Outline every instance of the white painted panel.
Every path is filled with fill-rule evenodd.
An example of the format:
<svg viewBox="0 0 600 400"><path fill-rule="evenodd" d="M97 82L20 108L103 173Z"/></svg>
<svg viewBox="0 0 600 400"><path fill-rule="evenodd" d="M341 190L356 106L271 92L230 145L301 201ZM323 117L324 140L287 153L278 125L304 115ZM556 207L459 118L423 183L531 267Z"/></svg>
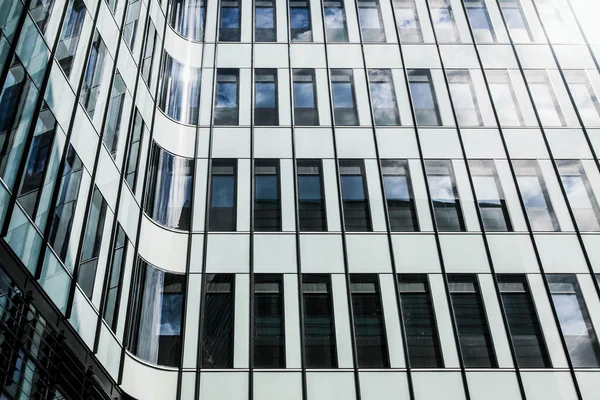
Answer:
<svg viewBox="0 0 600 400"><path fill-rule="evenodd" d="M248 368L249 364L249 337L250 333L249 328L250 317L249 296L249 274L237 274L235 277L235 289L234 338L233 368ZM215 397L206 397L212 399ZM235 398L239 398L237 395Z"/></svg>
<svg viewBox="0 0 600 400"><path fill-rule="evenodd" d="M520 235L514 234L510 235L494 234L487 234L489 248L496 273L539 273L539 269L533 246L529 235Z"/></svg>
<svg viewBox="0 0 600 400"><path fill-rule="evenodd" d="M514 372L467 372L467 380L469 387L470 395L472 400L520 400L521 396L516 376Z"/></svg>
<svg viewBox="0 0 600 400"><path fill-rule="evenodd" d="M555 372L548 371L546 372L522 372L522 377L525 393L528 400L574 400L578 399L571 377L569 372Z"/></svg>
<svg viewBox="0 0 600 400"><path fill-rule="evenodd" d="M219 127L213 129L213 152L212 156L215 158L249 158L250 154L250 129L246 128L231 128Z"/></svg>
<svg viewBox="0 0 600 400"><path fill-rule="evenodd" d="M309 372L307 375L307 400L341 400L356 399L354 377L352 372Z"/></svg>
<svg viewBox="0 0 600 400"><path fill-rule="evenodd" d="M299 308L299 301L298 284L299 274L284 274L284 285L285 331L286 368L301 368L301 338Z"/></svg>
<svg viewBox="0 0 600 400"><path fill-rule="evenodd" d="M405 359L402 334L399 316L399 312L396 299L397 299L396 290L394 284L395 275L390 274L379 274L379 280L383 312L390 363L391 368L405 368Z"/></svg>
<svg viewBox="0 0 600 400"><path fill-rule="evenodd" d="M440 243L444 260L445 268L448 273L472 273L476 272L483 273L490 273L488 262L482 237L478 235L453 234L440 234ZM468 253L468 257L464 256Z"/></svg>
<svg viewBox="0 0 600 400"><path fill-rule="evenodd" d="M207 273L248 273L249 269L248 261L249 259L249 239L248 235L232 234L208 234L206 269Z"/></svg>
<svg viewBox="0 0 600 400"><path fill-rule="evenodd" d="M442 351L444 362L446 368L459 368L459 363L458 355L454 338L454 332L451 318L450 317L448 300L446 296L446 291L442 275L436 274L434 275L429 275L429 284L436 317L440 343ZM454 385L449 383L448 389L450 390ZM435 399L438 397L423 397Z"/></svg>
<svg viewBox="0 0 600 400"><path fill-rule="evenodd" d="M563 234L551 235L535 234L535 239L545 273L580 273L588 271L584 256L576 236L572 234Z"/></svg>
<svg viewBox="0 0 600 400"><path fill-rule="evenodd" d="M410 399L407 381L406 373L402 372L369 372L362 370L359 374L361 397L362 400L406 400Z"/></svg>
<svg viewBox="0 0 600 400"><path fill-rule="evenodd" d="M200 398L204 399L219 400L229 400L233 399L240 400L244 400L248 399L248 372L210 372L202 371L200 379Z"/></svg>
<svg viewBox="0 0 600 400"><path fill-rule="evenodd" d="M295 235L271 234L254 234L254 273L297 273L296 258L296 250Z"/></svg>
<svg viewBox="0 0 600 400"><path fill-rule="evenodd" d="M481 293L483 300L490 332L491 332L492 339L499 368L514 368L510 347L508 340L507 333L504 327L502 313L491 274L479 274L478 277Z"/></svg>
<svg viewBox="0 0 600 400"><path fill-rule="evenodd" d="M150 220L150 218L144 214L142 218L142 222L140 232L140 238L138 252L141 257L151 264L170 272L179 273L184 273L186 270L186 260L188 240L188 234L167 229Z"/></svg>
<svg viewBox="0 0 600 400"><path fill-rule="evenodd" d="M158 145L169 152L182 157L192 158L194 155L196 132L196 128L190 125L185 125L168 118L162 111L158 110L155 115L155 121L153 133L153 139Z"/></svg>
<svg viewBox="0 0 600 400"><path fill-rule="evenodd" d="M376 139L380 158L400 159L407 158L419 158L419 152L415 132L412 128L376 128Z"/></svg>
<svg viewBox="0 0 600 400"><path fill-rule="evenodd" d="M459 372L413 372L412 376L415 395L416 399L431 400L437 399L452 400L464 400L465 398L463 383Z"/></svg>
<svg viewBox="0 0 600 400"><path fill-rule="evenodd" d="M177 370L164 370L155 368L144 364L138 361L127 353L124 360L122 389L129 395L139 399L154 399L175 400L177 393L177 380L178 374Z"/></svg>
<svg viewBox="0 0 600 400"><path fill-rule="evenodd" d="M333 304L333 311L336 333L336 339L338 362L338 368L353 368L353 356L348 303L348 295L346 285L346 277L342 274L331 274L331 281Z"/></svg>
<svg viewBox="0 0 600 400"><path fill-rule="evenodd" d="M375 273L373 272L387 273L391 272L391 264L387 236L383 235L347 235L346 238L348 258L348 267L351 273Z"/></svg>
<svg viewBox="0 0 600 400"><path fill-rule="evenodd" d="M255 372L253 378L253 400L277 400L284 399L289 400L302 400L302 378L301 373L295 372Z"/></svg>
<svg viewBox="0 0 600 400"><path fill-rule="evenodd" d="M301 265L303 273L344 273L344 268L341 235L307 234L300 234Z"/></svg>
<svg viewBox="0 0 600 400"><path fill-rule="evenodd" d="M392 236L392 243L397 272L400 273L437 273L441 272L436 242L434 235L408 235L396 234Z"/></svg>

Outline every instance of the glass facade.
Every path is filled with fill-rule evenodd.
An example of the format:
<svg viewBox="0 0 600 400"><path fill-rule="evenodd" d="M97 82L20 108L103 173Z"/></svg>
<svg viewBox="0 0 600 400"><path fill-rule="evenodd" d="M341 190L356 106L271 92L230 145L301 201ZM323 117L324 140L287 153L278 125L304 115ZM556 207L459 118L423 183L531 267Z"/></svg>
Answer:
<svg viewBox="0 0 600 400"><path fill-rule="evenodd" d="M14 0L0 2L0 399L333 400L592 400L600 394L600 202L600 33L594 18L600 7L586 0L223 0ZM65 385L64 374L74 370L73 386Z"/></svg>

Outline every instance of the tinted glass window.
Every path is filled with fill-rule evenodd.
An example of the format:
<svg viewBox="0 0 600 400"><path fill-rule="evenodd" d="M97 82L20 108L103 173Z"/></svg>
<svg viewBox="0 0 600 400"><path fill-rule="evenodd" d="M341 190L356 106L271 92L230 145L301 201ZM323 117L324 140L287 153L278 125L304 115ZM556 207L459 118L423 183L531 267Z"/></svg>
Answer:
<svg viewBox="0 0 600 400"><path fill-rule="evenodd" d="M284 326L283 303L283 288L281 275L259 275L254 276L254 368L285 368L285 345Z"/></svg>
<svg viewBox="0 0 600 400"><path fill-rule="evenodd" d="M276 35L275 2L272 0L260 0L255 2L255 41L262 42L272 42L276 41Z"/></svg>
<svg viewBox="0 0 600 400"><path fill-rule="evenodd" d="M128 151L126 164L125 177L126 181L133 193L135 193L140 154L140 148L143 135L147 128L138 110L136 108L133 125L129 137Z"/></svg>
<svg viewBox="0 0 600 400"><path fill-rule="evenodd" d="M373 111L376 125L400 125L399 117L391 71L378 69L379 70L369 70L369 84Z"/></svg>
<svg viewBox="0 0 600 400"><path fill-rule="evenodd" d="M105 131L103 137L103 141L112 157L116 159L121 129L121 123L126 92L126 87L121 75L117 71L113 83L113 88L110 96L108 113L106 118Z"/></svg>
<svg viewBox="0 0 600 400"><path fill-rule="evenodd" d="M528 85L541 121L543 125L554 126L566 126L566 122L556 96L554 89L553 89L546 71L531 71L525 71L525 74Z"/></svg>
<svg viewBox="0 0 600 400"><path fill-rule="evenodd" d="M508 211L502 190L498 179L494 162L491 160L469 160L473 183L475 190L476 198L485 231L508 231L512 230Z"/></svg>
<svg viewBox="0 0 600 400"><path fill-rule="evenodd" d="M478 42L484 43L495 42L496 40L495 33L486 7L485 0L466 0L465 3L468 18L476 40Z"/></svg>
<svg viewBox="0 0 600 400"><path fill-rule="evenodd" d="M289 5L290 7L290 29L292 41L312 41L312 33L310 13L309 3L306 1L290 1Z"/></svg>
<svg viewBox="0 0 600 400"><path fill-rule="evenodd" d="M517 160L513 164L517 178L518 187L526 209L528 219L532 230L539 231L557 231L561 229L555 216L551 202L547 192L543 178L539 169L537 161L533 161Z"/></svg>
<svg viewBox="0 0 600 400"><path fill-rule="evenodd" d="M566 193L569 205L575 217L578 228L582 231L600 231L600 212L597 201L592 191L581 161L577 160L560 160L556 162L557 164L561 181Z"/></svg>
<svg viewBox="0 0 600 400"><path fill-rule="evenodd" d="M344 223L346 231L372 231L369 205L367 197L366 186L364 175L364 168L362 160L340 160L340 175L344 213Z"/></svg>
<svg viewBox="0 0 600 400"><path fill-rule="evenodd" d="M278 112L277 89L277 70L271 69L257 69L255 73L255 108L254 123L257 125L278 125Z"/></svg>
<svg viewBox="0 0 600 400"><path fill-rule="evenodd" d="M392 231L419 231L418 226L408 166L407 160L382 160L382 169L386 200L391 228Z"/></svg>
<svg viewBox="0 0 600 400"><path fill-rule="evenodd" d="M441 161L427 160L426 167L427 181L434 209L435 217L435 222L438 230L443 231L464 231L465 229L459 197L456 187L453 169L451 161Z"/></svg>
<svg viewBox="0 0 600 400"><path fill-rule="evenodd" d="M123 29L123 38L125 42L131 50L133 49L137 35L137 30L139 22L140 13L142 1L140 0L129 0L126 13L125 22Z"/></svg>
<svg viewBox="0 0 600 400"><path fill-rule="evenodd" d="M300 227L300 231L326 231L326 224L325 203L322 185L322 174L320 161L314 160L297 160L298 186L298 207Z"/></svg>
<svg viewBox="0 0 600 400"><path fill-rule="evenodd" d="M506 126L520 126L524 125L523 119L508 71L504 70L487 70L486 75L493 102L493 105L498 115L501 125Z"/></svg>
<svg viewBox="0 0 600 400"><path fill-rule="evenodd" d="M159 100L159 108L163 111L170 117L178 121L188 124L196 124L198 116L200 87L201 79L201 69L183 65L165 53L165 57L164 71L162 81L161 96Z"/></svg>
<svg viewBox="0 0 600 400"><path fill-rule="evenodd" d="M344 5L342 1L324 1L324 15L326 27L326 34L328 42L347 42L348 38L346 24L346 19Z"/></svg>
<svg viewBox="0 0 600 400"><path fill-rule="evenodd" d="M318 125L319 123L317 106L315 88L315 83L314 70L301 70L295 69L293 76L294 106L294 121L296 125L304 126L311 125Z"/></svg>
<svg viewBox="0 0 600 400"><path fill-rule="evenodd" d="M212 164L211 189L211 198L209 216L209 229L215 231L236 231L236 218L237 210L236 205L237 201L236 196L236 176L237 160L219 160L213 159Z"/></svg>
<svg viewBox="0 0 600 400"><path fill-rule="evenodd" d="M221 4L219 34L219 41L233 41L235 42L240 41L240 6L238 1L222 1Z"/></svg>
<svg viewBox="0 0 600 400"><path fill-rule="evenodd" d="M202 368L233 368L234 332L234 275L230 274L217 274L215 275L206 275L205 290L206 290L204 306L202 338L200 343L201 347Z"/></svg>
<svg viewBox="0 0 600 400"><path fill-rule="evenodd" d="M378 0L372 1L358 0L359 12L359 20L363 41L374 42L381 42L385 41L385 34L382 21L380 8Z"/></svg>
<svg viewBox="0 0 600 400"><path fill-rule="evenodd" d="M148 85L150 84L150 80L152 73L152 68L156 43L156 39L157 35L156 29L153 23L149 19L148 24L148 31L146 35L145 42L143 50L143 57L141 63L141 72L144 82Z"/></svg>
<svg viewBox="0 0 600 400"><path fill-rule="evenodd" d="M214 125L238 125L238 70L219 69L217 73L217 82L216 97L214 115Z"/></svg>
<svg viewBox="0 0 600 400"><path fill-rule="evenodd" d="M452 71L447 71L450 93L457 119L459 125L466 126L479 126L483 124L477 101L475 94L475 90L468 70L456 70Z"/></svg>
<svg viewBox="0 0 600 400"><path fill-rule="evenodd" d="M331 75L333 99L335 121L336 125L358 125L358 119L355 106L353 76L352 70L342 70L336 69L331 71Z"/></svg>
<svg viewBox="0 0 600 400"><path fill-rule="evenodd" d="M84 73L84 79L80 97L80 102L92 120L94 115L102 81L107 49L98 31L96 29L88 60L86 69Z"/></svg>
<svg viewBox="0 0 600 400"><path fill-rule="evenodd" d="M183 36L191 40L198 41L203 40L205 15L205 5L204 0L173 0L171 8L171 13L169 23L175 30Z"/></svg>
<svg viewBox="0 0 600 400"><path fill-rule="evenodd" d="M500 0L500 6L511 37L516 42L530 42L532 39L530 31L524 14L521 5L520 0Z"/></svg>
<svg viewBox="0 0 600 400"><path fill-rule="evenodd" d="M600 106L598 99L589 79L586 71L582 70L565 70L563 72L567 80L568 86L575 103L578 112L585 125L589 125L596 126L600 125Z"/></svg>
<svg viewBox="0 0 600 400"><path fill-rule="evenodd" d="M127 255L127 251L128 239L120 224L118 224L117 233L114 239L112 250L112 260L109 265L108 276L108 282L104 296L104 305L103 318L114 332L116 332L119 313L119 303L122 286L122 273Z"/></svg>
<svg viewBox="0 0 600 400"><path fill-rule="evenodd" d="M397 27L400 34L400 39L402 43L418 43L423 42L419 18L414 0L395 0L393 3Z"/></svg>
<svg viewBox="0 0 600 400"><path fill-rule="evenodd" d="M459 40L458 32L455 24L453 12L448 0L432 0L430 3L430 11L437 41L442 42L458 42Z"/></svg>
<svg viewBox="0 0 600 400"><path fill-rule="evenodd" d="M86 12L85 4L83 0L69 0L67 11L55 56L65 75L69 78L79 43L81 31L85 20Z"/></svg>
<svg viewBox="0 0 600 400"><path fill-rule="evenodd" d="M279 160L255 160L254 177L255 190L254 209L254 229L257 231L281 231L281 210L280 197L279 174Z"/></svg>
<svg viewBox="0 0 600 400"><path fill-rule="evenodd" d="M330 278L328 275L302 275L302 294L304 318L304 339L306 368L337 368L336 344Z"/></svg>
<svg viewBox="0 0 600 400"><path fill-rule="evenodd" d="M436 97L433 88L429 71L425 70L408 70L409 78L410 93L415 111L417 123L419 125L441 125L441 120L439 114Z"/></svg>

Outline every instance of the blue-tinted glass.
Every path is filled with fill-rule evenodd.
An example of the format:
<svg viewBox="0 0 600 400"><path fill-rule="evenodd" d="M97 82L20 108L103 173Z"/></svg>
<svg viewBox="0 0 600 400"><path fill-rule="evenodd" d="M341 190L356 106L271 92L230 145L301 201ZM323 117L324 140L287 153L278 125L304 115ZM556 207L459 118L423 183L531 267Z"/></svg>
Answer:
<svg viewBox="0 0 600 400"><path fill-rule="evenodd" d="M217 102L216 107L222 107L233 108L237 107L237 83L226 83L220 82L217 86Z"/></svg>
<svg viewBox="0 0 600 400"><path fill-rule="evenodd" d="M384 175L384 181L386 196L387 199L398 200L410 200L410 195L406 176L392 175Z"/></svg>
<svg viewBox="0 0 600 400"><path fill-rule="evenodd" d="M237 7L223 7L221 11L221 15L220 28L239 28L239 21L240 9Z"/></svg>
<svg viewBox="0 0 600 400"><path fill-rule="evenodd" d="M294 82L294 96L295 108L313 108L315 107L313 87L313 83L304 83Z"/></svg>
<svg viewBox="0 0 600 400"><path fill-rule="evenodd" d="M215 175L213 178L212 194L211 199L211 207L234 207L234 191L235 193L234 184L234 176L220 175Z"/></svg>
<svg viewBox="0 0 600 400"><path fill-rule="evenodd" d="M380 29L380 23L378 9L376 8L362 8L362 6L359 10L360 25L362 29Z"/></svg>
<svg viewBox="0 0 600 400"><path fill-rule="evenodd" d="M377 109L380 108L394 108L396 107L394 94L391 83L387 82L374 82L370 84L370 85L373 108Z"/></svg>
<svg viewBox="0 0 600 400"><path fill-rule="evenodd" d="M481 29L490 30L490 27L486 11L484 8L478 7L471 7L467 8L467 12L469 20L473 29Z"/></svg>
<svg viewBox="0 0 600 400"><path fill-rule="evenodd" d="M256 28L270 29L274 27L274 9L266 7L257 7L256 10Z"/></svg>
<svg viewBox="0 0 600 400"><path fill-rule="evenodd" d="M347 175L341 177L343 201L354 200L364 200L365 196L363 188L363 181L361 176L355 176Z"/></svg>
<svg viewBox="0 0 600 400"><path fill-rule="evenodd" d="M310 17L308 8L303 8L293 7L290 9L291 27L293 29L308 29L310 26L309 19Z"/></svg>
<svg viewBox="0 0 600 400"><path fill-rule="evenodd" d="M256 178L256 199L265 200L278 200L278 192L277 177L274 175L257 175Z"/></svg>
<svg viewBox="0 0 600 400"><path fill-rule="evenodd" d="M527 27L524 20L521 10L517 8L503 8L502 10L505 17L506 23L510 29L526 29Z"/></svg>
<svg viewBox="0 0 600 400"><path fill-rule="evenodd" d="M299 191L299 197L301 201L321 200L321 192L320 177L317 175L301 175L298 177Z"/></svg>
<svg viewBox="0 0 600 400"><path fill-rule="evenodd" d="M410 85L411 93L414 106L417 109L433 109L435 108L433 96L431 90L430 84L427 82L411 82Z"/></svg>
<svg viewBox="0 0 600 400"><path fill-rule="evenodd" d="M159 336L180 336L182 312L182 294L177 294L163 293L161 305L161 318L159 332Z"/></svg>
<svg viewBox="0 0 600 400"><path fill-rule="evenodd" d="M344 23L345 19L344 14L344 10L341 8L337 8L329 7L325 9L325 20L327 28L336 29L344 29Z"/></svg>
<svg viewBox="0 0 600 400"><path fill-rule="evenodd" d="M334 102L334 108L354 108L353 100L352 85L351 83L334 83L332 86Z"/></svg>
<svg viewBox="0 0 600 400"><path fill-rule="evenodd" d="M262 83L256 83L256 100L255 98L257 108L274 108L276 103L275 94L275 83Z"/></svg>

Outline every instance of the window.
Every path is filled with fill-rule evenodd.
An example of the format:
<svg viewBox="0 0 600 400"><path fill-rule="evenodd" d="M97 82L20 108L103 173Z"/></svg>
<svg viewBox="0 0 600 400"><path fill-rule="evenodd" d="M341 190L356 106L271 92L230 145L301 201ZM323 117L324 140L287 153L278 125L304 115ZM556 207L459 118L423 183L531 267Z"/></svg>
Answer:
<svg viewBox="0 0 600 400"><path fill-rule="evenodd" d="M194 160L181 157L171 154L154 143L148 170L148 185L146 189L147 200L145 204L145 212L155 221L163 226L187 231L190 227L191 207L191 198L194 164Z"/></svg>
<svg viewBox="0 0 600 400"><path fill-rule="evenodd" d="M524 72L534 101L535 107L538 112L541 122L545 126L565 126L566 123L557 98L550 81L547 72L542 70L529 70Z"/></svg>
<svg viewBox="0 0 600 400"><path fill-rule="evenodd" d="M447 73L451 97L459 126L481 126L483 123L476 97L473 83L470 74L469 70L448 70Z"/></svg>
<svg viewBox="0 0 600 400"><path fill-rule="evenodd" d="M402 316L403 316L409 359L411 368L443 368L443 362L441 350L427 276L422 274L417 275L399 274L398 279Z"/></svg>
<svg viewBox="0 0 600 400"><path fill-rule="evenodd" d="M465 231L460 201L456 187L455 179L452 164L450 160L425 160L427 181L434 210L436 227L440 231Z"/></svg>
<svg viewBox="0 0 600 400"><path fill-rule="evenodd" d="M255 3L255 42L275 42L277 38L276 29L276 15L275 0L257 0Z"/></svg>
<svg viewBox="0 0 600 400"><path fill-rule="evenodd" d="M395 16L401 43L421 43L423 40L419 18L414 0L394 0L394 4Z"/></svg>
<svg viewBox="0 0 600 400"><path fill-rule="evenodd" d="M320 160L297 160L298 187L298 201L299 227L300 231L327 231L325 203L322 182L322 168Z"/></svg>
<svg viewBox="0 0 600 400"><path fill-rule="evenodd" d="M109 265L108 274L108 280L104 297L104 305L103 318L113 332L116 332L118 320L118 315L122 284L122 272L124 268L127 254L128 239L120 224L118 224L117 233L114 239L112 251L112 260Z"/></svg>
<svg viewBox="0 0 600 400"><path fill-rule="evenodd" d="M142 141L143 134L147 129L147 128L138 109L136 108L133 125L129 136L129 140L125 174L125 179L134 194L135 193L138 171L140 155L140 148Z"/></svg>
<svg viewBox="0 0 600 400"><path fill-rule="evenodd" d="M316 94L314 69L294 69L293 74L294 108L294 119L295 125L302 126L314 126L319 124Z"/></svg>
<svg viewBox="0 0 600 400"><path fill-rule="evenodd" d="M279 160L268 160L255 160L254 183L255 196L254 203L254 231L281 231L281 212L280 193L279 170Z"/></svg>
<svg viewBox="0 0 600 400"><path fill-rule="evenodd" d="M528 219L532 230L537 231L560 231L559 225L554 214L553 208L548 195L545 184L536 160L515 160L513 164L517 178L518 187L526 209Z"/></svg>
<svg viewBox="0 0 600 400"><path fill-rule="evenodd" d="M140 68L143 80L149 87L152 73L153 61L156 42L157 34L156 29L150 18L148 24L148 28L145 40L143 51L143 55Z"/></svg>
<svg viewBox="0 0 600 400"><path fill-rule="evenodd" d="M441 121L436 98L432 83L431 75L428 70L408 70L410 93L416 116L416 121L418 125L425 125L437 126L441 125Z"/></svg>
<svg viewBox="0 0 600 400"><path fill-rule="evenodd" d="M495 165L493 160L471 160L469 162L477 203L485 231L512 231L512 228L504 196L496 171Z"/></svg>
<svg viewBox="0 0 600 400"><path fill-rule="evenodd" d="M234 275L230 274L218 274L212 275L208 274L205 279L206 292L205 296L202 338L200 342L202 365L203 368L233 368L234 334Z"/></svg>
<svg viewBox="0 0 600 400"><path fill-rule="evenodd" d="M220 1L220 14L219 37L219 41L240 42L240 27L241 21L240 16L240 5L239 1L228 0L230 1Z"/></svg>
<svg viewBox="0 0 600 400"><path fill-rule="evenodd" d="M312 30L311 23L309 1L304 1L290 0L289 4L290 10L290 27L291 41L312 42Z"/></svg>
<svg viewBox="0 0 600 400"><path fill-rule="evenodd" d="M306 368L337 368L337 360L336 345L330 277L327 275L302 275L302 295L304 318L304 351Z"/></svg>
<svg viewBox="0 0 600 400"><path fill-rule="evenodd" d="M488 43L496 41L495 33L485 4L485 0L466 0L465 3L467 14L475 39L479 43Z"/></svg>
<svg viewBox="0 0 600 400"><path fill-rule="evenodd" d="M589 315L582 293L575 275L546 275L550 289L553 305L557 315L563 337L566 343L570 359L574 367L591 367L596 368L600 366L600 350L596 334Z"/></svg>
<svg viewBox="0 0 600 400"><path fill-rule="evenodd" d="M270 274L268 275L258 274L254 276L254 368L285 368L285 342L284 327L282 274Z"/></svg>
<svg viewBox="0 0 600 400"><path fill-rule="evenodd" d="M549 38L552 43L570 43L574 42L571 32L564 18L566 14L565 10L561 9L559 3L555 0L536 0L535 5L539 13L539 17L545 28Z"/></svg>
<svg viewBox="0 0 600 400"><path fill-rule="evenodd" d="M364 171L364 165L362 160L340 160L339 166L343 205L344 223L346 231L372 231L369 206Z"/></svg>
<svg viewBox="0 0 600 400"><path fill-rule="evenodd" d="M100 36L99 32L96 29L90 52L86 69L84 75L84 79L80 97L80 102L89 115L90 119L93 118L96 106L98 96L100 93L100 86L102 82L104 63L107 51L106 47Z"/></svg>
<svg viewBox="0 0 600 400"><path fill-rule="evenodd" d="M600 125L600 106L596 95L585 70L564 70L563 72L567 81L568 86L576 106L578 112L585 125L589 125L596 126Z"/></svg>
<svg viewBox="0 0 600 400"><path fill-rule="evenodd" d="M212 162L211 188L209 218L209 230L214 231L236 231L236 216L237 210L236 206L237 200L236 182L237 168L237 160L223 160L213 159Z"/></svg>
<svg viewBox="0 0 600 400"><path fill-rule="evenodd" d="M48 241L52 246L58 256L64 263L67 258L67 255L69 246L71 231L84 169L81 160L71 145L68 146L64 167L61 174L61 184L53 218Z"/></svg>
<svg viewBox="0 0 600 400"><path fill-rule="evenodd" d="M353 72L349 69L331 69L331 76L335 124L338 125L349 126L358 125L358 119L356 111L353 78Z"/></svg>
<svg viewBox="0 0 600 400"><path fill-rule="evenodd" d="M140 259L134 278L134 284L132 296L132 309L129 348L135 355L153 364L174 367L178 367L180 363L181 345L181 329L183 310L183 299L185 295L185 275L168 273L153 266Z"/></svg>
<svg viewBox="0 0 600 400"><path fill-rule="evenodd" d="M383 179L385 190L385 194L389 217L391 230L394 231L419 231L416 214L414 200L410 178L408 162L405 160L381 160L382 167Z"/></svg>
<svg viewBox="0 0 600 400"><path fill-rule="evenodd" d="M489 88L492 98L494 107L497 113L501 126L523 126L524 122L511 81L508 70L489 70L485 72L487 77Z"/></svg>
<svg viewBox="0 0 600 400"><path fill-rule="evenodd" d="M48 173L52 175L51 179L54 179L58 173L57 168L49 169L51 165L50 159L54 153L55 164L57 164L58 152L55 145L53 151L53 145L57 124L52 114L45 103L40 112L29 150L21 183L17 194L17 198L19 202L28 215L39 224L35 214L39 204L44 186L48 186L48 182L44 183L45 178Z"/></svg>
<svg viewBox="0 0 600 400"><path fill-rule="evenodd" d="M142 0L129 0L126 12L126 15L123 30L123 39L131 51L133 50L137 33L137 29L140 15Z"/></svg>
<svg viewBox="0 0 600 400"><path fill-rule="evenodd" d="M216 100L214 114L214 125L238 125L238 82L239 74L238 70L228 69L217 69L217 87Z"/></svg>
<svg viewBox="0 0 600 400"><path fill-rule="evenodd" d="M127 89L123 80L119 72L117 72L113 82L113 87L110 95L108 113L106 118L105 131L103 137L103 141L112 157L116 159L121 127L121 122L125 100L126 91Z"/></svg>
<svg viewBox="0 0 600 400"><path fill-rule="evenodd" d="M95 186L86 224L84 238L80 256L80 260L77 281L82 290L88 298L92 298L99 254L102 242L107 206L107 204L102 195L99 189Z"/></svg>
<svg viewBox="0 0 600 400"><path fill-rule="evenodd" d="M204 33L205 13L205 4L204 0L172 0L171 12L169 20L169 24L173 29L184 37L193 41L202 41Z"/></svg>
<svg viewBox="0 0 600 400"><path fill-rule="evenodd" d="M460 343L460 349L465 367L470 368L496 368L497 364L492 344L491 336L489 330L483 304L476 277L473 275L448 275L450 296Z"/></svg>
<svg viewBox="0 0 600 400"><path fill-rule="evenodd" d="M326 29L327 42L347 42L348 39L345 10L343 1L324 1L324 14Z"/></svg>
<svg viewBox="0 0 600 400"><path fill-rule="evenodd" d="M383 29L383 25L379 2L378 0L358 0L359 14L359 20L362 36L362 40L365 42L386 42L385 33Z"/></svg>
<svg viewBox="0 0 600 400"><path fill-rule="evenodd" d="M83 0L69 0L67 11L62 30L55 57L68 79L72 70L74 60L78 46L81 32L84 22L86 14L86 8Z"/></svg>
<svg viewBox="0 0 600 400"><path fill-rule="evenodd" d="M597 201L592 191L588 180L580 160L556 160L557 165L561 181L567 197L569 205L574 215L578 228L582 231L600 231L600 212Z"/></svg>
<svg viewBox="0 0 600 400"><path fill-rule="evenodd" d="M114 14L118 1L119 0L106 0L107 5L111 12L112 13Z"/></svg>
<svg viewBox="0 0 600 400"><path fill-rule="evenodd" d="M372 69L368 71L370 92L371 96L371 101L376 125L399 125L400 123L393 81L391 71L387 69Z"/></svg>
<svg viewBox="0 0 600 400"><path fill-rule="evenodd" d="M43 35L46 31L47 26L53 11L54 0L32 0L29 6L30 15L34 20L40 31ZM8 31L3 34L7 35Z"/></svg>
<svg viewBox="0 0 600 400"><path fill-rule="evenodd" d="M193 125L197 123L199 106L199 98L201 79L201 69L184 65L180 63L165 53L164 74L162 80L162 85L161 94L159 102L159 108L176 121Z"/></svg>
<svg viewBox="0 0 600 400"><path fill-rule="evenodd" d="M538 319L525 275L498 275L498 282L501 295L502 303L508 324L513 347L517 357L517 361L520 368L547 368L551 366L540 324Z"/></svg>
<svg viewBox="0 0 600 400"><path fill-rule="evenodd" d="M389 368L389 359L383 315L383 309L380 294L379 284L377 275L367 274L351 274L350 279L351 294L357 362L359 368Z"/></svg>
<svg viewBox="0 0 600 400"><path fill-rule="evenodd" d="M512 40L516 42L530 42L533 40L530 29L523 11L520 0L500 0L500 5L503 16Z"/></svg>
<svg viewBox="0 0 600 400"><path fill-rule="evenodd" d="M459 42L459 36L455 24L453 12L448 0L430 0L429 2L431 15L437 41L446 43Z"/></svg>
<svg viewBox="0 0 600 400"><path fill-rule="evenodd" d="M278 115L277 69L255 69L255 98L254 125L279 126Z"/></svg>

